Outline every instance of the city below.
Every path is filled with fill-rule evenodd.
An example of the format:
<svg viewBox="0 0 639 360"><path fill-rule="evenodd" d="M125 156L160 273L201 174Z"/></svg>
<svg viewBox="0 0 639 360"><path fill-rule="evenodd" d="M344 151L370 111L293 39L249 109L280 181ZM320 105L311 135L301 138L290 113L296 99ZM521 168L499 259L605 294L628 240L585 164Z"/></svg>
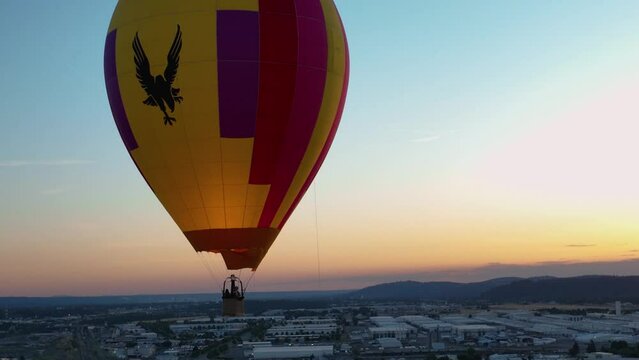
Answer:
<svg viewBox="0 0 639 360"><path fill-rule="evenodd" d="M352 0L0 0L2 38L0 108L0 360L639 360L639 0L426 1Z"/></svg>
<svg viewBox="0 0 639 360"><path fill-rule="evenodd" d="M384 299L370 295L385 288L432 287L433 283L408 283L404 282L377 286L353 292L281 293L281 300L274 294L257 294L246 302L247 315L242 317L221 317L221 303L211 295L153 296L121 298L85 298L90 300L51 298L48 307L43 300L36 307L27 301L20 307L17 298L0 299L0 304L5 304L0 315L0 359L150 359L167 360L190 359L369 359L487 360L556 360L567 359L610 360L639 358L639 304L635 301L566 302L562 301L530 302L493 302L481 297L449 300L408 299L393 299L393 292ZM437 283L442 298L451 297L450 283ZM505 286L522 286L522 280L514 280ZM497 287L504 286L503 280L489 282Z"/></svg>

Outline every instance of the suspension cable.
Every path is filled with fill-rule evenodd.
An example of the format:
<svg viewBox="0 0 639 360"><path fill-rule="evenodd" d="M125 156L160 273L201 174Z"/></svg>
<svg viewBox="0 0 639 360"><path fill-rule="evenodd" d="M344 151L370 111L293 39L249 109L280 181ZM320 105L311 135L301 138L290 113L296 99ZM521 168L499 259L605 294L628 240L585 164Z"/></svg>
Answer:
<svg viewBox="0 0 639 360"><path fill-rule="evenodd" d="M205 257L203 256L201 252L196 252L201 262L202 262L209 273L214 280L219 283L219 279L218 277L210 266L207 262Z"/></svg>
<svg viewBox="0 0 639 360"><path fill-rule="evenodd" d="M248 288L256 273L256 271L253 271L252 270L251 275L245 287L245 291L247 291Z"/></svg>
<svg viewBox="0 0 639 360"><path fill-rule="evenodd" d="M319 228L318 221L318 217L317 194L317 179L314 183L314 198L315 220L315 232L316 242L317 264L317 274L318 290L321 290L321 276L320 257Z"/></svg>
<svg viewBox="0 0 639 360"><path fill-rule="evenodd" d="M228 271L223 263L223 259L221 254L212 253L208 253L209 255L210 261L214 268L216 269L217 273L221 274L222 278L222 280L224 280L229 276Z"/></svg>

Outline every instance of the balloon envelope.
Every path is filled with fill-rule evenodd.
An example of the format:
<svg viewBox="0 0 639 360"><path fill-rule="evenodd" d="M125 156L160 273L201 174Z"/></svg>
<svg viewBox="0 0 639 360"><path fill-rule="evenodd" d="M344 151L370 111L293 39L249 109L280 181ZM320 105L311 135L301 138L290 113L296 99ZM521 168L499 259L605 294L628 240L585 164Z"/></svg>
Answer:
<svg viewBox="0 0 639 360"><path fill-rule="evenodd" d="M107 92L117 128L131 157L152 190L197 251L221 253L229 269L251 268L256 269L317 173L330 147L341 118L348 86L349 63L347 41L339 15L333 0L122 0L117 5L107 36L105 51L105 73Z"/></svg>

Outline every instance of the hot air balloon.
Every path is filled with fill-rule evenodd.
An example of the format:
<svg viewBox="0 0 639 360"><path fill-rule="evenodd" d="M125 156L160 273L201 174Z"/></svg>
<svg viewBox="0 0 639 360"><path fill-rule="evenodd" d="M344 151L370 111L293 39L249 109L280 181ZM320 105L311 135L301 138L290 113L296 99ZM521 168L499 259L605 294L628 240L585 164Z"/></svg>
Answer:
<svg viewBox="0 0 639 360"><path fill-rule="evenodd" d="M130 156L149 186L197 252L220 254L228 270L250 269L255 271L315 177L329 150L341 119L348 87L349 61L347 41L339 14L332 0L120 0L117 5L107 34L104 63L107 93L116 126ZM226 315L237 315L243 312L243 285L234 275L223 291L224 302L230 299Z"/></svg>

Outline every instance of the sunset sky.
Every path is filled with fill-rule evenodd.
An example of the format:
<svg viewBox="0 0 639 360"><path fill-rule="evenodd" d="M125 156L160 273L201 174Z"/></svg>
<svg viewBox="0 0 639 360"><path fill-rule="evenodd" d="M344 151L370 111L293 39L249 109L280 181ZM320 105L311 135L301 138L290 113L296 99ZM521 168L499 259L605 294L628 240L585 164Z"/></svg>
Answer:
<svg viewBox="0 0 639 360"><path fill-rule="evenodd" d="M639 2L632 0L497 1L337 0L349 40L351 55L351 80L345 113L335 143L317 179L261 265L250 287L256 291L356 288L384 281L403 280L473 281L502 276L605 274L639 274ZM220 287L141 177L122 144L109 109L102 69L104 39L116 0L88 1L7 0L0 2L0 30L3 34L0 145L0 296L38 296L205 292L216 291ZM320 278L318 282L317 237L319 241Z"/></svg>

